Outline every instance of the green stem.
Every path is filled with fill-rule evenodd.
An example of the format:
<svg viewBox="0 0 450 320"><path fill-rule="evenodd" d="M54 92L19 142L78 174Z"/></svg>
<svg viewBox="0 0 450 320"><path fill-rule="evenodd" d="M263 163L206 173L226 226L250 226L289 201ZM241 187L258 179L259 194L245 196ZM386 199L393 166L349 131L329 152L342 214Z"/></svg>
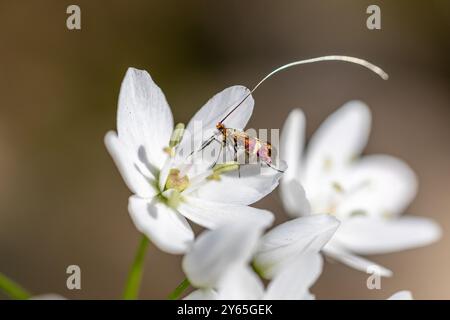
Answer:
<svg viewBox="0 0 450 320"><path fill-rule="evenodd" d="M186 277L175 289L168 297L169 300L177 300L181 295L190 285L190 283L188 279Z"/></svg>
<svg viewBox="0 0 450 320"><path fill-rule="evenodd" d="M32 295L28 292L18 284L0 272L0 290L4 291L5 293L13 299L20 300L25 300L30 298L31 296Z"/></svg>
<svg viewBox="0 0 450 320"><path fill-rule="evenodd" d="M144 235L138 247L134 261L129 273L128 276L123 296L124 300L133 300L137 298L142 278L144 261L145 259L145 254L149 244L148 238Z"/></svg>

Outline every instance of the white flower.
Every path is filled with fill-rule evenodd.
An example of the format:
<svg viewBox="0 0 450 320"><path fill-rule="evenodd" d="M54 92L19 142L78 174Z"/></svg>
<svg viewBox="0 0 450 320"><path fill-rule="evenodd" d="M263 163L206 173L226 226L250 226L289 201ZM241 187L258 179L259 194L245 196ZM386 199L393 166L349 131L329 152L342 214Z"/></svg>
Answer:
<svg viewBox="0 0 450 320"><path fill-rule="evenodd" d="M302 259L293 260L290 264L281 269L265 288L263 283L254 271L249 266L241 266L228 274L222 281L217 292L217 299L230 300L310 300L315 298L310 292L309 289L315 282L321 273L323 261L319 254L312 254L310 255L304 255Z"/></svg>
<svg viewBox="0 0 450 320"><path fill-rule="evenodd" d="M302 217L285 222L272 229L263 236L254 258L253 266L263 278L270 279L280 272L285 266L296 260L301 260L304 256L313 253L319 255L320 250L324 247L335 232L339 225L338 220L330 215L314 215Z"/></svg>
<svg viewBox="0 0 450 320"><path fill-rule="evenodd" d="M216 290L220 287L221 283L226 277L250 262L259 240L260 236L263 231L263 226L255 220L255 223L249 223L239 222L232 224L226 224L214 230L203 232L196 240L191 249L185 255L182 262L182 267L188 279L192 286L198 289L189 295L186 299L216 299L218 296Z"/></svg>
<svg viewBox="0 0 450 320"><path fill-rule="evenodd" d="M172 114L164 95L147 72L131 68L127 72L122 84L119 97L117 119L117 132L110 131L106 134L105 143L127 185L134 194L129 200L129 211L133 221L138 229L147 236L161 249L167 252L176 254L185 252L195 236L185 217L200 225L209 228L214 228L228 222L257 216L268 224L272 222L273 216L270 212L254 208L248 206L272 191L278 184L280 174L274 170L268 173L237 178L233 171L221 176L220 182L209 178L214 171L204 166L187 165L184 157L179 154L179 148L170 143L174 127ZM185 130L193 134L195 124L201 123L203 136L194 136L196 147L211 134L215 126L228 111L250 91L242 86L233 86L221 92L208 101L195 115ZM232 114L225 123L228 127L242 130L248 121L253 110L253 98L248 97L238 111ZM187 145L187 138L183 138L180 144Z"/></svg>
<svg viewBox="0 0 450 320"><path fill-rule="evenodd" d="M282 159L286 160L289 167L281 184L281 194L284 206L289 215L293 217L308 215L312 213L325 213L333 215L341 221L340 227L332 239L323 250L326 254L358 270L367 271L368 267L377 265L357 255L387 253L427 245L437 240L441 234L439 226L430 219L410 216L404 217L400 215L414 198L417 188L416 176L409 166L399 159L386 155L371 155L360 157L369 137L371 118L370 110L363 102L351 101L328 117L312 137L305 153L305 117L301 110L292 111L283 128L280 151ZM390 276L392 271L378 266L383 276Z"/></svg>
<svg viewBox="0 0 450 320"><path fill-rule="evenodd" d="M313 297L309 291L310 286L315 282L322 270L322 258L319 253L339 225L335 218L325 215L299 218L277 226L260 239L263 228L259 223L231 225L203 234L197 239L191 251L187 253L183 261L183 269L192 285L198 289L189 295L186 299L309 299ZM257 274L273 279L266 289ZM258 274L251 269L248 263L253 260L254 268Z"/></svg>
<svg viewBox="0 0 450 320"><path fill-rule="evenodd" d="M388 298L387 300L413 300L413 297L411 292L406 290L402 291L397 292Z"/></svg>

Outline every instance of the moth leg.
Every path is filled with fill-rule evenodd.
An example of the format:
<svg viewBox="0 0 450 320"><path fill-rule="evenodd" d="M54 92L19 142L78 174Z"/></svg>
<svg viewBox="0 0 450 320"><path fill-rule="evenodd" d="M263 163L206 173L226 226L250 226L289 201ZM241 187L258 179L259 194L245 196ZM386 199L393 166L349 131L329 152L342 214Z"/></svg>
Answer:
<svg viewBox="0 0 450 320"><path fill-rule="evenodd" d="M219 160L223 150L226 145L226 137L224 136L221 142L219 139L215 138L215 142L216 140L220 145L220 149L218 153L218 155L216 159L212 165L211 164L211 168L215 168L214 167L217 163Z"/></svg>
<svg viewBox="0 0 450 320"><path fill-rule="evenodd" d="M211 137L204 141L198 150L193 150L189 155L189 157L193 155L195 153L199 152L203 150L213 142L216 141L221 142L217 139L217 135L215 134L211 136Z"/></svg>
<svg viewBox="0 0 450 320"><path fill-rule="evenodd" d="M237 162L238 152L238 142L237 137L233 137L233 143L234 157L234 161ZM238 175L239 179L241 177L240 170L240 164L238 164Z"/></svg>

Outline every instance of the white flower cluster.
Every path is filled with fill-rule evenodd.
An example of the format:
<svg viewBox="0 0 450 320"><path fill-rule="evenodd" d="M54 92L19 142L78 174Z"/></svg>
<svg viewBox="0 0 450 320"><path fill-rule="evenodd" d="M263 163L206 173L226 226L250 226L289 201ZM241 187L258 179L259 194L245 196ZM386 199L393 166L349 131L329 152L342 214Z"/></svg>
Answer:
<svg viewBox="0 0 450 320"><path fill-rule="evenodd" d="M287 164L287 170L269 170L262 174L239 176L234 163L206 165L185 162L187 156L179 151L184 144L191 143L183 134L184 126L178 125L174 128L172 113L163 93L147 72L129 68L121 87L117 117L117 132L108 132L105 138L106 145L125 181L133 194L129 199L129 212L136 228L160 249L173 254L184 254L182 267L190 284L196 289L185 298L190 299L313 299L310 288L322 272L322 253L349 266L366 272L368 267L377 265L358 255L386 253L429 244L440 237L440 227L434 222L426 218L400 216L415 196L417 184L413 171L401 160L385 155L360 156L369 136L371 115L369 109L361 102L350 102L331 115L314 134L305 150L305 118L301 110L293 110L282 131L280 150L281 157ZM244 129L252 113L254 102L247 87L233 86L215 95L194 116L185 128L192 132L194 124L200 122L204 133L194 143L195 148L203 146L218 124L244 96L249 95L237 112L232 112L226 120L227 127L239 130ZM274 220L271 212L249 206L274 191L281 178L281 198L286 211L293 219L269 229ZM195 239L189 220L207 229ZM392 299L410 298L409 292L398 292ZM390 276L393 272L378 265L384 276ZM260 278L271 280L266 287Z"/></svg>

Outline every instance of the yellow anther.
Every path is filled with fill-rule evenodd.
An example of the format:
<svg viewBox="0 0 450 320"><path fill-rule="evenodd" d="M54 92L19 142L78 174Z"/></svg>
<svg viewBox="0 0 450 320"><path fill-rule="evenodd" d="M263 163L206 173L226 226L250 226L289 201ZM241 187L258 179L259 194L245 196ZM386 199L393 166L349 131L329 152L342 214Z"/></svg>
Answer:
<svg viewBox="0 0 450 320"><path fill-rule="evenodd" d="M178 123L175 127L174 131L173 131L170 139L169 146L170 148L174 148L176 146L180 143L182 139L184 134L185 126L183 123Z"/></svg>
<svg viewBox="0 0 450 320"><path fill-rule="evenodd" d="M324 170L327 171L331 171L333 164L333 162L331 158L328 157L324 159L324 164L323 162Z"/></svg>
<svg viewBox="0 0 450 320"><path fill-rule="evenodd" d="M207 181L208 180L220 181L221 179L220 174L213 173L212 175L211 173L211 175L207 177Z"/></svg>
<svg viewBox="0 0 450 320"><path fill-rule="evenodd" d="M209 176L206 178L209 180L214 180L219 181L220 179L220 175L224 173L234 171L238 169L240 165L236 162L232 161L233 162L229 162L215 165L213 169L213 173Z"/></svg>
<svg viewBox="0 0 450 320"><path fill-rule="evenodd" d="M180 174L180 170L178 169L171 169L167 178L167 180L165 186L165 190L173 189L179 192L181 192L185 190L189 185L189 179L187 175L181 176Z"/></svg>
<svg viewBox="0 0 450 320"><path fill-rule="evenodd" d="M175 154L174 149L171 147L166 147L162 149L164 150L163 151L169 155L171 157L173 157Z"/></svg>
<svg viewBox="0 0 450 320"><path fill-rule="evenodd" d="M337 182L333 182L332 185L332 186L335 190L336 191L339 193L343 193L344 191L343 187L342 186L342 185Z"/></svg>
<svg viewBox="0 0 450 320"><path fill-rule="evenodd" d="M364 210L358 209L360 210L355 210L350 213L350 217L362 216L366 216L367 214L368 213Z"/></svg>

